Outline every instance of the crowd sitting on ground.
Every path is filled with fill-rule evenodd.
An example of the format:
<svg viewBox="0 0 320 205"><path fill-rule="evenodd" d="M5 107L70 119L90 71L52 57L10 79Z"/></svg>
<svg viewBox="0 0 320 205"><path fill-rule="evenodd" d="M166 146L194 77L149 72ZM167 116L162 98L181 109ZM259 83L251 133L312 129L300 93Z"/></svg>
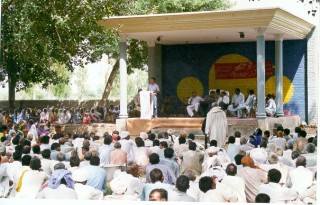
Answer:
<svg viewBox="0 0 320 205"><path fill-rule="evenodd" d="M120 111L118 106L111 105L108 107L100 107L100 106L89 109L83 107L75 109L76 108L70 108L65 107L61 108L47 107L42 109L34 108L7 110L0 109L0 125L7 125L20 124L31 120L36 123L42 123L47 125L54 124L85 124L105 122L115 122L116 119L118 119Z"/></svg>
<svg viewBox="0 0 320 205"><path fill-rule="evenodd" d="M243 135L238 131L228 138L222 147L217 147L217 141L211 140L207 146L195 139L195 134L182 132L175 136L172 130L158 134L141 132L139 137L130 137L130 133L126 131L106 133L102 136L97 136L93 133L71 134L64 134L60 126L56 126L53 132L49 132L29 120L26 127L30 127L26 135L21 131L19 126L10 127L2 125L0 136L1 140L0 147L1 162L0 167L0 198L46 199L116 200L137 201L154 201L227 202L302 203L306 204L310 203L316 204L316 167L317 137L307 136L307 132L297 127L292 135L289 130L279 126L275 134L257 129L254 134L248 137ZM113 173L110 168L118 168Z"/></svg>

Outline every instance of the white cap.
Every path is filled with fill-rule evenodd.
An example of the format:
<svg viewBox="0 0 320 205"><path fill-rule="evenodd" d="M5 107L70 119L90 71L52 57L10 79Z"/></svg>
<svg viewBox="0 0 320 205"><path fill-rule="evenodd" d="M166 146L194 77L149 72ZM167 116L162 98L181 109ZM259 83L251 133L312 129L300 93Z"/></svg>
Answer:
<svg viewBox="0 0 320 205"><path fill-rule="evenodd" d="M140 137L145 140L148 139L148 134L144 132L140 132Z"/></svg>
<svg viewBox="0 0 320 205"><path fill-rule="evenodd" d="M75 171L72 173L73 180L76 182L82 182L87 181L88 175L86 171L79 169Z"/></svg>
<svg viewBox="0 0 320 205"><path fill-rule="evenodd" d="M127 131L121 131L120 134L119 134L121 139L124 139L130 135L131 134Z"/></svg>
<svg viewBox="0 0 320 205"><path fill-rule="evenodd" d="M265 163L268 157L268 155L266 151L264 149L260 148L256 148L250 151L250 156L254 161L254 162L256 165L263 164Z"/></svg>
<svg viewBox="0 0 320 205"><path fill-rule="evenodd" d="M126 192L127 188L127 186L124 180L120 178L116 178L112 179L110 183L110 187L113 193L116 194L124 194Z"/></svg>

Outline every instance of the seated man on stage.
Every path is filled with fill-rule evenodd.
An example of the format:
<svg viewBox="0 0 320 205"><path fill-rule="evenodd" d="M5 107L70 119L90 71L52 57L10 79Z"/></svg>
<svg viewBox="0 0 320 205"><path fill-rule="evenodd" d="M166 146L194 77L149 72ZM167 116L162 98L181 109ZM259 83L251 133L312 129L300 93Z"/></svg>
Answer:
<svg viewBox="0 0 320 205"><path fill-rule="evenodd" d="M228 106L228 111L234 116L236 116L237 109L239 105L244 103L245 102L245 98L243 94L241 93L239 88L236 88L235 91L235 93L232 98L232 104Z"/></svg>
<svg viewBox="0 0 320 205"><path fill-rule="evenodd" d="M204 99L199 96L198 97L196 92L192 92L192 97L190 97L188 101L188 104L187 109L186 107L189 116L192 117L194 116L194 112L192 111L198 112L200 103Z"/></svg>
<svg viewBox="0 0 320 205"><path fill-rule="evenodd" d="M266 99L267 102L265 110L267 116L272 117L275 115L276 111L276 104L271 94L267 94Z"/></svg>
<svg viewBox="0 0 320 205"><path fill-rule="evenodd" d="M220 108L221 106L221 109L225 111L225 109L226 111L228 107L230 102L230 98L229 97L225 91L223 91L222 90L221 95L218 100L217 103Z"/></svg>
<svg viewBox="0 0 320 205"><path fill-rule="evenodd" d="M211 91L209 95L206 96L202 99L204 100L200 102L200 111L199 109L201 116L205 117L208 112L209 112L212 107L212 103L215 102L216 102L215 97L216 97L216 93L213 91Z"/></svg>
<svg viewBox="0 0 320 205"><path fill-rule="evenodd" d="M250 113L251 110L253 106L255 98L254 91L255 90L251 89L250 88L248 97L245 103L239 105L237 109L238 118L244 117L243 116L243 110L245 109L246 112Z"/></svg>

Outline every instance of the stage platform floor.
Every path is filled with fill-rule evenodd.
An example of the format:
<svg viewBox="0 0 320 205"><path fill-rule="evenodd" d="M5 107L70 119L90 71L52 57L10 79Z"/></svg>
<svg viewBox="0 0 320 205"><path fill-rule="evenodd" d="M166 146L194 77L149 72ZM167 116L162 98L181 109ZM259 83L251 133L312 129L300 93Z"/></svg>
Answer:
<svg viewBox="0 0 320 205"><path fill-rule="evenodd" d="M169 129L178 130L194 130L201 133L201 128L204 118L188 118L174 117L172 118L157 118L151 119L129 118L126 121L126 130L129 131L132 136L138 136L142 132L148 132L152 130L158 129L165 130ZM233 133L238 130L244 135L249 135L254 132L255 128L259 127L264 130L272 130L275 123L284 125L282 127L288 128L293 131L295 127L300 125L300 117L295 115L296 116L289 116L277 118L267 118L264 120L258 120L255 118L245 118L239 119L235 117L227 117L229 129L229 133Z"/></svg>

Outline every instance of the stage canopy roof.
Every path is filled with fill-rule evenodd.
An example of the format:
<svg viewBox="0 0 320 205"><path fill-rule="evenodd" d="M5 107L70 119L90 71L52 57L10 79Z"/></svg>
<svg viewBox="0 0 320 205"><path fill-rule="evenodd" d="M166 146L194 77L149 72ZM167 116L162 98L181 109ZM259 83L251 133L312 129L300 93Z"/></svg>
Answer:
<svg viewBox="0 0 320 205"><path fill-rule="evenodd" d="M120 35L129 38L143 40L152 43L165 44L163 45L186 44L216 43L223 42L237 42L256 41L257 34L255 29L261 27L266 28L265 37L266 40L274 40L274 34L284 34L283 40L304 39L315 25L310 22L295 15L281 8L264 8L262 9L232 10L201 12L179 13L148 15L106 17L98 23L108 29L119 29ZM240 38L240 32L243 32L245 38Z"/></svg>

